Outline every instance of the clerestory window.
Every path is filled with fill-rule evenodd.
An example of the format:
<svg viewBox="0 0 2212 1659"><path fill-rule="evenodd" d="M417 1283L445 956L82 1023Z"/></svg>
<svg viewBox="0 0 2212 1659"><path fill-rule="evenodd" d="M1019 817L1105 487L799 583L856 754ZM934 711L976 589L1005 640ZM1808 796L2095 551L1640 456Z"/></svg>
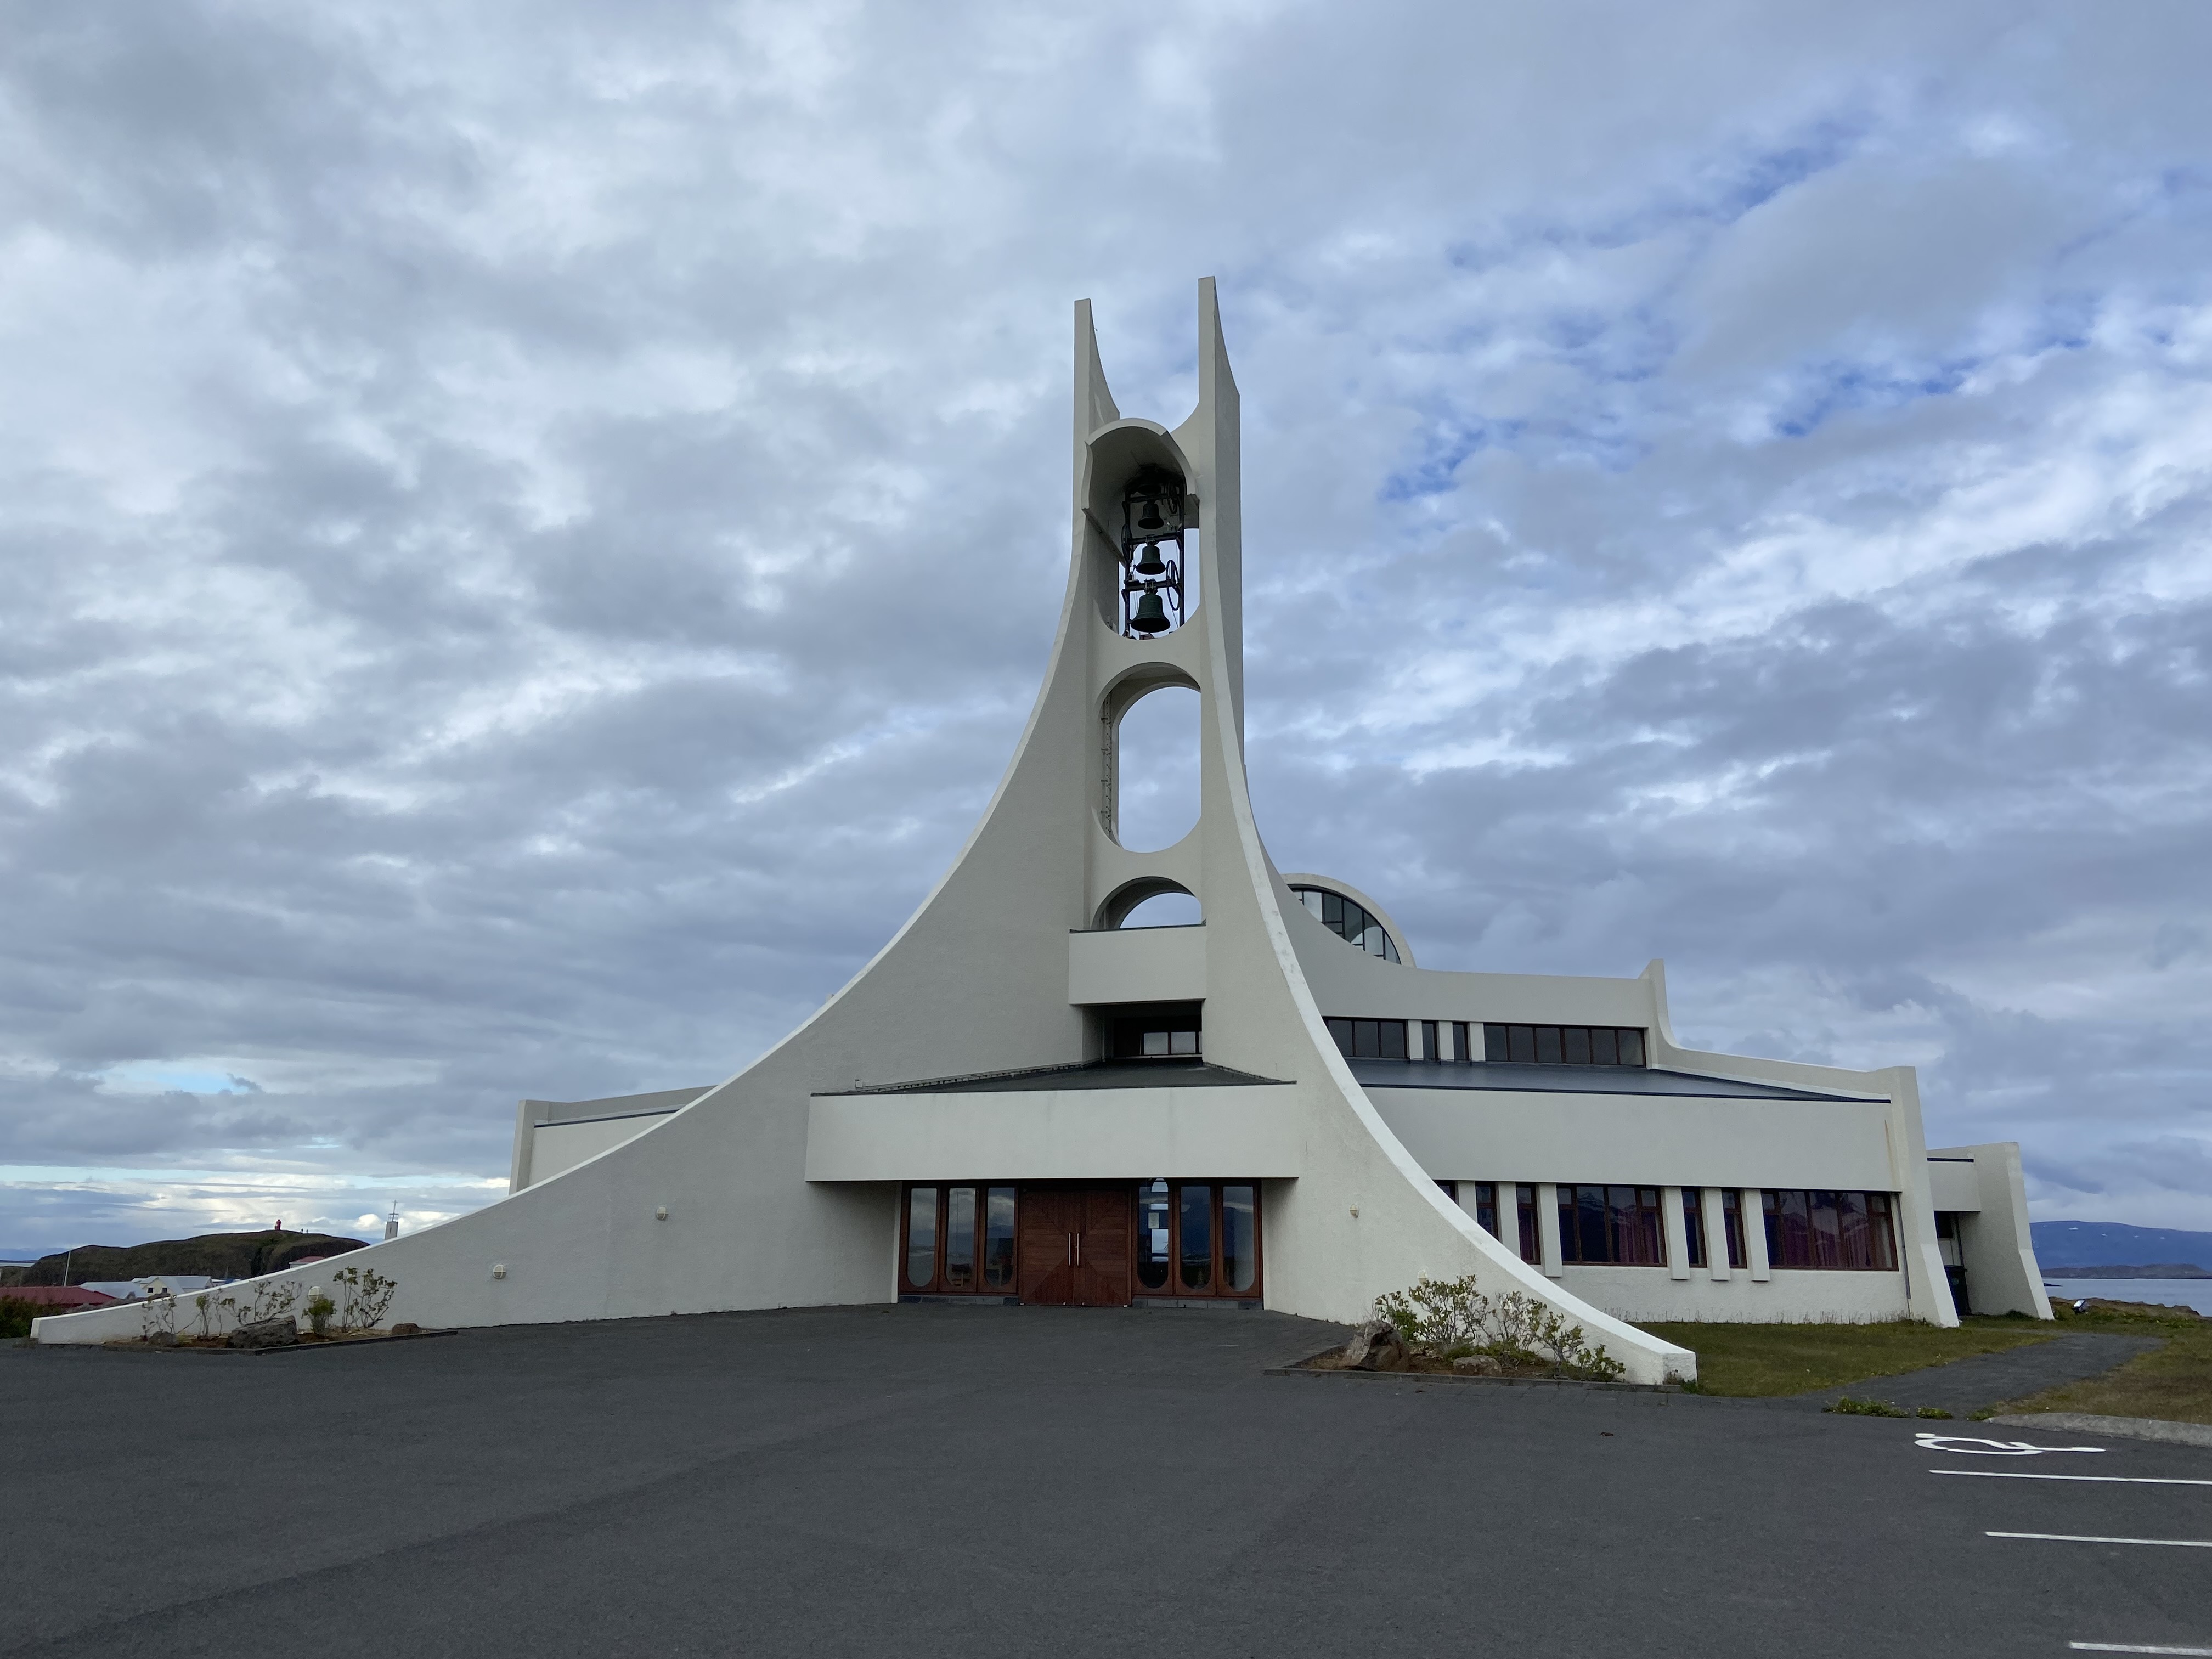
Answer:
<svg viewBox="0 0 2212 1659"><path fill-rule="evenodd" d="M1486 1062L1644 1066L1647 1063L1644 1032L1640 1029L1487 1023L1483 1028Z"/></svg>
<svg viewBox="0 0 2212 1659"><path fill-rule="evenodd" d="M1329 890L1309 886L1293 886L1291 890L1311 915L1331 930L1369 954L1395 963L1401 960L1398 949L1379 919L1355 901Z"/></svg>

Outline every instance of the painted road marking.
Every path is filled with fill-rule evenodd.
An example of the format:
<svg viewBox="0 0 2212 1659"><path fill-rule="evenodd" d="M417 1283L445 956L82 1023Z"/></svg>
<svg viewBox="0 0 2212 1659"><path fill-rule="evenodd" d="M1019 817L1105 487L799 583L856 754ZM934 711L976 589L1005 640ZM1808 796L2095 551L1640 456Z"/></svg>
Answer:
<svg viewBox="0 0 2212 1659"><path fill-rule="evenodd" d="M2100 1447L2075 1446L2044 1446L2021 1441L2004 1441L1977 1437L1948 1436L1924 1431L1916 1436L1915 1444L1924 1450L1945 1454L2020 1456L2056 1452L2101 1454L2106 1449Z"/></svg>
<svg viewBox="0 0 2212 1659"><path fill-rule="evenodd" d="M1991 1530L1984 1534L1995 1538L2055 1541L2089 1542L2094 1543L2212 1548L2212 1540L2199 1540L2063 1534Z"/></svg>
<svg viewBox="0 0 2212 1659"><path fill-rule="evenodd" d="M2212 1647L2164 1646L2073 1641L2069 1644L2069 1649L2075 1650L2167 1656L2191 1656L2201 1659L2212 1655Z"/></svg>
<svg viewBox="0 0 2212 1659"><path fill-rule="evenodd" d="M2023 1479L2040 1480L2103 1483L2151 1484L2212 1486L2212 1479L2102 1476L2039 1473L2020 1471L1997 1471L1934 1467L1928 1471L1930 1474L1984 1478Z"/></svg>

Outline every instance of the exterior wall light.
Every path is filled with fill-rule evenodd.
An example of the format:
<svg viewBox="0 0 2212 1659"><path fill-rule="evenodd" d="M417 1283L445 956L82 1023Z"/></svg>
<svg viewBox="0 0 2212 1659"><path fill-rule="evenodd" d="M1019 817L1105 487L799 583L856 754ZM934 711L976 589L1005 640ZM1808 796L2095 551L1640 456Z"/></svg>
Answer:
<svg viewBox="0 0 2212 1659"><path fill-rule="evenodd" d="M668 1207L664 1204L656 1207L655 1213L656 1220L664 1222L667 1220L669 1216Z"/></svg>
<svg viewBox="0 0 2212 1659"><path fill-rule="evenodd" d="M495 1263L491 1269L491 1275L494 1279L503 1279L507 1275L507 1267L505 1263Z"/></svg>
<svg viewBox="0 0 2212 1659"><path fill-rule="evenodd" d="M1124 570L1122 582L1122 631L1125 636L1149 637L1169 630L1184 621L1185 481L1165 468L1154 464L1140 470L1124 491L1121 557ZM1172 544L1172 556L1163 556L1163 546Z"/></svg>

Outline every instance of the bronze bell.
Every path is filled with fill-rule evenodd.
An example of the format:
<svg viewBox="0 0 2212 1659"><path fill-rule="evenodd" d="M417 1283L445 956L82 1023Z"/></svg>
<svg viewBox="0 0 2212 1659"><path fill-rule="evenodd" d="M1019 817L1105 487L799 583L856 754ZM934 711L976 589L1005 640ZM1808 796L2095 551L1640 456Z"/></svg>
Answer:
<svg viewBox="0 0 2212 1659"><path fill-rule="evenodd" d="M1168 568L1162 559L1158 544L1153 542L1145 545L1133 568L1135 574L1150 579L1156 579L1165 575Z"/></svg>
<svg viewBox="0 0 2212 1659"><path fill-rule="evenodd" d="M1148 496L1144 500L1143 513L1137 521L1138 529L1148 532L1160 530L1164 525L1158 496Z"/></svg>
<svg viewBox="0 0 2212 1659"><path fill-rule="evenodd" d="M1169 624L1158 591L1148 588L1142 593L1131 620L1131 627L1137 634L1149 635L1167 630Z"/></svg>

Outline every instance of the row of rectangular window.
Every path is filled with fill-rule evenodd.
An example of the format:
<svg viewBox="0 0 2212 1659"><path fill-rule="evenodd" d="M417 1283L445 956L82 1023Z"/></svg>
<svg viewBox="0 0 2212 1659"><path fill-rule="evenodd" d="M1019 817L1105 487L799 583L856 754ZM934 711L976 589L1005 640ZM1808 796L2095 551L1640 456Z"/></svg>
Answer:
<svg viewBox="0 0 2212 1659"><path fill-rule="evenodd" d="M1769 1267L1891 1271L1898 1266L1893 1200L1889 1194L1826 1189L1764 1189L1760 1199ZM1556 1186L1561 1261L1568 1265L1668 1266L1668 1253L1658 1187L1561 1183ZM1542 1260L1537 1197L1534 1183L1469 1182L1476 1222L1503 1242L1501 1197L1513 1206L1513 1237L1522 1261L1534 1264ZM1693 1268L1711 1266L1701 1188L1682 1188L1686 1263ZM1749 1266L1740 1190L1724 1188L1717 1192L1727 1265L1737 1270ZM1441 1183L1459 1200L1462 1182Z"/></svg>
<svg viewBox="0 0 2212 1659"><path fill-rule="evenodd" d="M1641 1028L1583 1027L1483 1023L1480 1026L1484 1062L1643 1066L1647 1063L1644 1032ZM1473 1022L1426 1020L1418 1021L1331 1017L1325 1021L1330 1033L1346 1058L1415 1059L1440 1063L1474 1063ZM1418 1052L1413 1049L1415 1025L1419 1025Z"/></svg>

